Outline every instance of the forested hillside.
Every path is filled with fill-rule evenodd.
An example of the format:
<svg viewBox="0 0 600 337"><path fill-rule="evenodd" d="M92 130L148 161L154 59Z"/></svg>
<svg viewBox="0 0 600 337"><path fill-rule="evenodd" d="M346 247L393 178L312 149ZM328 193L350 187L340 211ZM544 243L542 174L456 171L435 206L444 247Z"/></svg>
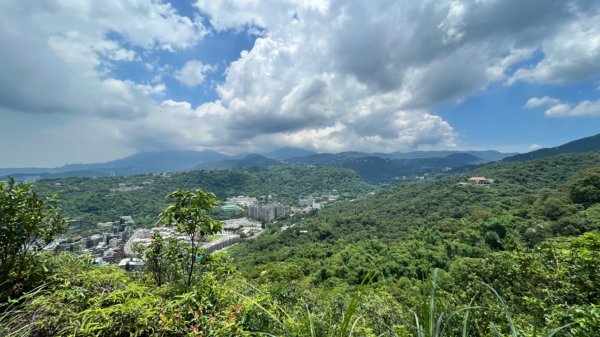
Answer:
<svg viewBox="0 0 600 337"><path fill-rule="evenodd" d="M569 181L586 169L600 165L600 152L580 155L566 155L521 163L500 163L487 166L466 173L461 177L400 186L371 197L351 202L341 202L322 210L316 215L288 231L276 232L239 246L235 251L244 253L234 255L241 265L251 265L256 262L249 252L256 251L259 262L287 260L291 257L311 255L305 250L326 251L333 252L350 243L373 239L395 244L410 237L456 232L463 229L480 227L478 221L506 216L510 217L500 221L502 226L526 231L531 236L535 227L519 225L534 221L530 218L542 212L557 212L553 220L565 212L569 214L577 211L577 207L568 202ZM458 186L459 181L466 182L469 175L482 175L495 180L491 187L475 186ZM545 230L568 231L568 227L558 225L544 220L542 224L548 228L552 223L556 227ZM540 237L529 243L534 244L545 236L553 236L557 233L535 231ZM472 235L485 237L486 233L478 232ZM309 230L306 234L299 235L300 230ZM573 229L573 234L578 234L579 230ZM265 255L265 249L270 253Z"/></svg>
<svg viewBox="0 0 600 337"><path fill-rule="evenodd" d="M449 297L464 303L474 296L483 296L485 282L499 291L518 312L523 322L536 323L539 327L568 322L579 309L581 315L597 315L600 296L600 284L595 276L600 273L598 233L576 239L582 233L600 230L600 152L576 155L566 155L519 163L497 163L470 172L462 178L400 186L375 196L352 202L339 203L284 231L273 229L270 233L235 247L231 253L237 265L245 274L262 282L278 282L284 293L317 287L329 296L358 285L371 270L377 270L371 305L383 300L386 309L371 308L381 314L396 316L400 323L401 312L415 306L417 294L408 295L423 280L428 278L435 267L444 270L442 287ZM470 175L482 175L495 180L492 186L463 186L456 184L465 180ZM561 250L560 256L549 256L557 249ZM579 279L569 279L570 273L576 273Z"/></svg>
<svg viewBox="0 0 600 337"><path fill-rule="evenodd" d="M544 148L533 151L504 158L503 161L511 162L520 161L524 161L543 158L560 155L561 154L580 153L596 151L600 151L600 134L583 138L572 141L553 148Z"/></svg>
<svg viewBox="0 0 600 337"><path fill-rule="evenodd" d="M485 163L490 161L481 158L469 153L452 153L442 157L408 158L393 158L394 154L386 155L381 154L377 155L372 155L359 152L343 152L345 153L332 154L324 153L292 158L288 159L287 162L299 164L320 165L331 166L350 169L356 172L366 181L370 183L396 183L404 178L417 175L440 174L451 170L469 165L476 165Z"/></svg>
<svg viewBox="0 0 600 337"><path fill-rule="evenodd" d="M167 174L143 175L124 177L80 178L76 177L52 180L44 180L37 183L35 189L43 195L57 193L65 216L80 219L93 224L116 219L122 215L132 215L139 226L154 223L156 216L166 205L165 195L176 189L184 189L191 190L199 188L215 193L218 198L223 199L234 196L245 195L257 197L265 195L269 195L278 200L294 206L300 196L315 193L329 193L333 190L345 197L354 198L379 189L362 181L357 174L349 170L330 167L303 167L294 167L208 171L202 170Z"/></svg>
<svg viewBox="0 0 600 337"><path fill-rule="evenodd" d="M256 335L291 336L367 336L432 337L436 336L591 337L600 329L600 152L559 156L518 163L496 163L443 180L403 185L354 201L342 201L315 213L300 222L288 219L268 228L261 236L245 241L223 253L195 259L198 265L190 279L181 277L191 269L182 262L195 254L180 254L187 248L160 241L141 254L149 261L144 270L131 274L113 267L91 266L85 256L40 254L29 257L30 272L18 276L22 281L4 290L3 296L21 296L19 301L0 306L0 333L9 336L229 336ZM260 193L268 193L271 185L300 194L316 186L327 187L343 177L353 186L357 175L344 171L316 168L320 175L308 175L300 169L279 168L266 170L201 172L155 178L149 186L193 188L198 185L222 195L237 189L260 187ZM479 174L495 180L491 186L465 185L467 177ZM71 180L69 186L77 196L77 189L99 180ZM47 181L41 190L64 186ZM150 176L139 176L140 184Z"/></svg>

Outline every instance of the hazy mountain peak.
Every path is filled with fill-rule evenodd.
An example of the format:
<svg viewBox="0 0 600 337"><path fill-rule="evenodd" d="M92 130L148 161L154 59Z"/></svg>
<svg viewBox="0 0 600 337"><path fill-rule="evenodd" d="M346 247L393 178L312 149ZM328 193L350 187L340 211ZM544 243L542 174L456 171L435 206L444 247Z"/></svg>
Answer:
<svg viewBox="0 0 600 337"><path fill-rule="evenodd" d="M263 154L265 157L277 160L286 160L294 157L298 157L310 155L315 154L316 152L309 150L304 149L295 147L290 147L288 146Z"/></svg>

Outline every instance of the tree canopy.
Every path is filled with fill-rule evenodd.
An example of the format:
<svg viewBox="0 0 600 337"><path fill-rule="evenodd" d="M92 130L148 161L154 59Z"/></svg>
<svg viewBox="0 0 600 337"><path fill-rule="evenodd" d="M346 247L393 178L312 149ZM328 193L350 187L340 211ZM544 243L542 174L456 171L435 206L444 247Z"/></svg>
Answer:
<svg viewBox="0 0 600 337"><path fill-rule="evenodd" d="M60 210L56 205L56 199L52 197L41 198L32 190L32 185L28 183L17 183L12 178L7 182L0 181L0 288L5 290L16 285L30 289L32 285L22 284L27 281L25 274L34 271L30 270L34 265L34 255L53 240L55 236L63 232L66 228L66 221L60 214Z"/></svg>

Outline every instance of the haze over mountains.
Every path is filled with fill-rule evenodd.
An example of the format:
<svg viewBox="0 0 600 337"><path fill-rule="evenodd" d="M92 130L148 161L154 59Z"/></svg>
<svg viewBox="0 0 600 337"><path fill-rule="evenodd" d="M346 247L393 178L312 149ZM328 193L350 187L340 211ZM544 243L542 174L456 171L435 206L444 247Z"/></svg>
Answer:
<svg viewBox="0 0 600 337"><path fill-rule="evenodd" d="M176 150L138 153L128 157L103 163L83 164L72 164L56 168L6 168L0 169L0 176L12 175L20 179L53 178L75 176L86 177L184 171L194 169L216 169L255 168L289 164L328 165L349 168L364 171L377 170L379 174L387 177L398 175L397 169L402 166L411 167L411 172L415 169L429 167L433 168L454 167L473 164L480 164L504 158L513 154L494 151L431 151L380 153L346 152L338 153L317 153L313 151L298 148L287 147L263 154L247 154L232 156L209 150L201 151L180 151Z"/></svg>
<svg viewBox="0 0 600 337"><path fill-rule="evenodd" d="M232 156L209 150L200 151L178 150L137 153L128 157L103 163L83 164L71 164L55 168L0 168L0 176L13 176L21 180L31 180L43 178L54 178L74 176L85 177L93 177L181 171L196 169L217 169L256 168L290 164L301 165L327 165L353 169L366 180L372 182L377 182L405 175L418 174L441 170L445 170L470 165L478 165L500 160L509 161L521 161L568 153L576 153L600 150L600 134L573 141L557 147L541 149L524 154L506 153L491 150L485 151L424 151L381 153L349 152L333 153L320 153L300 148L286 147L262 154L245 154Z"/></svg>

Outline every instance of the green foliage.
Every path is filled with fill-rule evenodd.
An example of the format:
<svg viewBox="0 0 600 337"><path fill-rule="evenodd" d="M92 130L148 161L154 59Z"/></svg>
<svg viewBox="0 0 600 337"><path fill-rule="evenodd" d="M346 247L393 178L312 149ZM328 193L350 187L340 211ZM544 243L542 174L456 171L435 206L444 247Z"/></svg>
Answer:
<svg viewBox="0 0 600 337"><path fill-rule="evenodd" d="M58 194L60 200L59 204L66 216L72 219L82 219L87 223L89 232L94 233L96 223L115 220L124 215L131 215L139 226L150 226L154 224L157 216L167 205L163 196L177 189L192 190L200 188L206 191L211 191L220 199L241 195L256 197L271 195L278 200L294 206L301 195L328 193L335 189L346 198L354 198L365 195L372 191L378 191L377 187L367 184L353 171L331 167L288 166L259 169L240 169L209 171L189 171L189 172L121 177L85 178L73 178L42 180L36 184L35 189L42 195ZM212 212L214 218L223 219L223 213L218 208ZM119 187L132 187L137 186L142 188L119 193Z"/></svg>
<svg viewBox="0 0 600 337"><path fill-rule="evenodd" d="M33 185L24 183L19 185L12 178L6 183L0 180L0 300L8 295L7 291L12 287L12 292L17 294L24 289L32 289L32 283L36 282L35 275L37 268L43 268L36 263L36 252L52 241L55 236L65 230L65 220L61 217L60 212L53 197L39 198L37 193L31 191Z"/></svg>
<svg viewBox="0 0 600 337"><path fill-rule="evenodd" d="M189 245L176 238L163 239L159 233L152 234L152 241L141 253L146 262L146 268L151 275L158 286L168 283L176 284L185 279L186 262L192 253Z"/></svg>
<svg viewBox="0 0 600 337"><path fill-rule="evenodd" d="M148 270L132 275L112 267L104 268L87 265L85 258L42 255L47 269L48 285L9 309L15 315L0 317L0 334L20 333L35 336L199 336L269 335L274 336L371 336L434 337L474 336L491 337L589 337L600 331L600 233L600 203L573 199L573 190L590 191L580 187L594 185L594 180L586 180L597 172L600 153L553 157L524 163L504 163L489 165L446 180L404 185L357 201L342 201L312 214L284 230L270 225L261 235L228 249L226 253L205 256L191 283L186 280L195 253L158 238L146 252ZM214 226L201 226L216 202L211 194L180 191L163 216L164 222L181 226L180 230L198 234L194 240L208 234ZM496 181L491 187L456 185L470 175L484 175ZM221 187L247 186L245 178L237 181L221 181ZM257 177L267 177L276 171L243 171ZM235 179L242 171L211 173ZM287 182L290 172L283 168L275 175Z"/></svg>
<svg viewBox="0 0 600 337"><path fill-rule="evenodd" d="M581 236L589 240L594 234L585 234L600 228L600 207L594 204L585 209L572 201L570 194L572 183L600 162L600 153L591 153L582 155L569 155L516 164L495 164L472 171L468 175L484 175L497 181L491 187L457 186L455 179L400 186L371 197L352 202L341 202L322 210L286 231L270 230L254 240L244 242L230 250L238 266L250 278L259 281L271 273L271 266L297 266L303 273L289 272L287 282L293 284L295 294L303 293L297 289L318 289L324 301L333 299L335 294L344 293L356 286L366 271L376 266L380 272L374 281L378 290L374 299L392 295L393 299L387 307L399 307L391 317L387 310L368 310L375 316L365 320L376 334L404 331L410 335L415 323L408 313L423 302L417 300L422 281L435 268L450 270L452 274L440 273L445 281L439 295L446 314L460 310L475 297L477 305L496 309L489 311L474 311L470 313L470 329L484 336L495 336L494 328L501 333L510 333L503 308L484 285L488 284L498 291L514 315L510 317L522 330L519 334L539 332L550 326L556 327L573 322L576 316L570 315L573 320L554 320L550 317L578 305L599 303L594 294L600 283L592 275L600 272L591 262L595 256L591 247L583 250L593 257L589 261L581 258L582 251L575 245L556 246L568 242L563 236ZM386 318L387 326L380 325L377 316ZM291 296L281 297L291 305L295 302ZM370 296L365 296L364 306L369 307ZM452 334L458 335L462 328L454 328ZM279 294L283 286L271 280L276 285ZM461 275L454 270L463 270Z"/></svg>
<svg viewBox="0 0 600 337"><path fill-rule="evenodd" d="M186 292L173 296L167 287L159 287L137 280L130 274L115 267L98 267L87 264L84 258L74 259L72 254L63 254L50 258L48 264L56 266L50 282L45 289L39 290L19 306L19 311L12 311L12 319L0 318L0 332L3 336L23 330L22 335L33 336L197 336L231 336L241 334L244 330L244 319L251 309L249 305L235 296L233 291L240 286L234 275L208 271L197 284ZM216 263L220 264L224 262L217 259Z"/></svg>
<svg viewBox="0 0 600 337"><path fill-rule="evenodd" d="M165 209L160 215L159 222L169 226L175 226L178 232L187 235L190 241L190 251L185 258L189 260L187 275L187 286L191 286L196 261L198 257L199 242L204 241L209 236L220 232L222 228L222 223L211 218L208 213L214 207L218 205L219 201L214 196L214 194L198 189L195 192L180 190L171 193L167 195L167 199L174 199L174 202ZM160 249L156 244L152 249L157 250Z"/></svg>
<svg viewBox="0 0 600 337"><path fill-rule="evenodd" d="M530 250L507 251L494 253L483 259L472 259L464 258L454 261L450 267L450 274L446 276L451 281L448 291L458 295L460 301L465 301L474 296L480 296L482 284L488 284L495 289L503 290L505 299L511 304L512 311L520 317L527 317L527 321L540 328L550 326L559 326L575 321L571 313L559 319L555 316L561 312L571 312L571 308L585 303L594 304L600 302L600 283L597 279L600 269L600 234L591 231L581 236L568 239L555 239L549 240ZM483 316L482 320L489 320L489 317Z"/></svg>
<svg viewBox="0 0 600 337"><path fill-rule="evenodd" d="M581 204L587 207L600 202L600 169L596 169L586 172L585 174L574 181L571 187L570 194L571 199L573 202Z"/></svg>

